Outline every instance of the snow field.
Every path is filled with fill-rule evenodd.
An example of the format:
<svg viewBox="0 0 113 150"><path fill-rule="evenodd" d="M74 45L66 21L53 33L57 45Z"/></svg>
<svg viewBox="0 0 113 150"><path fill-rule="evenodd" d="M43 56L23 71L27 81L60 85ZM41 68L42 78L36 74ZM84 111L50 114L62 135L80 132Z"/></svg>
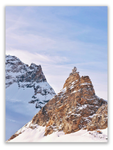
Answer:
<svg viewBox="0 0 113 150"><path fill-rule="evenodd" d="M25 130L22 134L20 134L15 138L10 141L11 142L107 142L107 129L102 130L98 130L102 132L102 134L100 134L96 131L90 131L84 130L80 130L74 133L66 134L62 131L58 132L58 131L46 136L44 136L45 131L45 127L39 126L38 125L35 129L27 128Z"/></svg>

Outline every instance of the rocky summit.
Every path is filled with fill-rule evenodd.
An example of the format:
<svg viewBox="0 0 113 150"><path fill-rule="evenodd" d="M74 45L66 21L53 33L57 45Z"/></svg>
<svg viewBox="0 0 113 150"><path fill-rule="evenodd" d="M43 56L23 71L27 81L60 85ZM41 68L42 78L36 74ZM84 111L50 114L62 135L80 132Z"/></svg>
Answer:
<svg viewBox="0 0 113 150"><path fill-rule="evenodd" d="M40 65L37 65L33 63L29 66L26 64L25 64L16 57L14 56L7 55L6 58L6 88L8 87L15 82L19 82L18 83L20 87L20 83L25 82L34 82L34 81L38 83L39 82L46 81L46 79L42 71L42 69Z"/></svg>
<svg viewBox="0 0 113 150"><path fill-rule="evenodd" d="M77 72L77 68L75 66L74 68L65 82L65 83L62 90L49 101L33 118L29 124L30 128L34 129L36 125L45 126L45 136L49 134L51 134L56 131L62 131L66 134L67 134L78 131L81 129L85 129L92 130L106 128L107 126L107 103L108 102L103 99L96 96L92 83L89 77L90 76L84 76L80 77L79 72ZM21 133L21 131L11 137L11 139ZM28 129L28 124L27 127Z"/></svg>
<svg viewBox="0 0 113 150"><path fill-rule="evenodd" d="M88 76L84 76L80 77L79 73L75 67L72 71L72 72L67 79L64 85L62 90L53 98L40 110L38 114L36 114L32 120L33 125L34 124L38 124L42 126L46 126L46 128L45 135L50 134L55 131L58 130L62 130L66 133L69 133L77 131L83 128L86 128L87 124L92 120L92 118L101 105L108 103L104 100L99 98L95 95L95 92L91 81L89 77Z"/></svg>

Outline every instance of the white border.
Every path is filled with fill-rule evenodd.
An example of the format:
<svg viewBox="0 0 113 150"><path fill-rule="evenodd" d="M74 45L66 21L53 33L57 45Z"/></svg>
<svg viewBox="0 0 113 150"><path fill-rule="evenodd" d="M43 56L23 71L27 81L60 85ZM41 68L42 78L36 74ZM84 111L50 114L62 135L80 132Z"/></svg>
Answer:
<svg viewBox="0 0 113 150"><path fill-rule="evenodd" d="M113 130L113 116L112 118L113 111L112 113L113 107L113 96L112 92L113 82L113 65L112 67L113 61L113 37L112 39L113 33L113 5L111 0L93 0L95 1L87 0L78 0L80 1L72 0L67 0L69 1L63 0L59 0L55 1L51 0L40 0L42 1L36 0L29 1L27 0L21 0L17 1L11 0L2 0L0 4L0 71L1 69L0 78L0 95L2 95L0 101L0 145L3 148L10 150L16 149L16 150L24 148L24 149L29 150L34 149L38 149L38 150L43 148L47 150L48 149L52 149L52 150L56 148L57 149L77 149L81 150L82 149L86 149L86 147L91 150L100 149L104 150L109 149L113 146L112 138ZM38 6L42 5L47 6L54 6L52 5L58 6L62 5L63 6L88 6L92 5L95 6L108 6L108 77L109 81L108 88L109 86L108 92L109 98L108 103L109 101L109 140L108 144L98 144L94 143L94 144L89 143L81 144L82 143L76 144L78 143L72 144L37 144L39 143L31 144L28 143L24 144L6 144L5 141L5 85L4 87L5 81L5 74L4 70L5 66L4 64L5 46L5 6L13 6L11 5L15 6L16 5L21 6L25 5L30 6Z"/></svg>

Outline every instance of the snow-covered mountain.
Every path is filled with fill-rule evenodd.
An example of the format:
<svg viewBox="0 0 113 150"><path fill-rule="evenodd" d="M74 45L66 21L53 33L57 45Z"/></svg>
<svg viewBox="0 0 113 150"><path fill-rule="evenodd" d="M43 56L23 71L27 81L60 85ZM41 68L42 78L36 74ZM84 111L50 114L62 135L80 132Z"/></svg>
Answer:
<svg viewBox="0 0 113 150"><path fill-rule="evenodd" d="M49 135L45 136L45 127L39 126L40 125L35 125L30 122L29 123L25 125L25 126L15 133L16 134L12 136L12 141L11 138L9 142L107 142L108 138L107 131L108 133L107 129L108 131L107 127L106 129L99 129L94 131L90 131L84 130L82 129L76 132L68 134L66 134L62 131L57 131ZM18 133L22 133L20 134L18 136ZM17 137L16 135L17 133Z"/></svg>
<svg viewBox="0 0 113 150"><path fill-rule="evenodd" d="M13 134L21 127L27 122L31 120L34 115L55 95L55 93L53 89L48 83L43 73L41 66L33 63L29 66L28 65L23 63L21 60L14 56L7 55L6 58L6 83L6 139L7 139ZM13 127L11 130L10 126L12 126L13 123Z"/></svg>
<svg viewBox="0 0 113 150"><path fill-rule="evenodd" d="M94 141L99 142L103 141L106 142L107 140L107 132L104 135L104 131L108 131L107 130L108 116L107 109L108 111L107 102L105 100L96 96L92 83L89 77L88 76L84 76L80 77L79 73L75 67L70 74L65 83L62 90L49 101L32 119L31 121L27 123L24 127L19 130L13 135L11 137L8 141L17 142L15 141L22 142L36 142L34 141L40 142L44 141L45 142L49 141L50 142L54 142L58 141L63 142L71 142L70 140L72 140L72 142L86 142Z"/></svg>

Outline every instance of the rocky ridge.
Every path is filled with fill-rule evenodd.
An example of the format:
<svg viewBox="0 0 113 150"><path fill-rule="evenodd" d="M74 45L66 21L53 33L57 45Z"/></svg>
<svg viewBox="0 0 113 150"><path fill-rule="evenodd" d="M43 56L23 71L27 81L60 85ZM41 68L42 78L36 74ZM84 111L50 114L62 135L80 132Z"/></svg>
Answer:
<svg viewBox="0 0 113 150"><path fill-rule="evenodd" d="M44 75L42 70L41 65L37 65L33 63L29 66L29 65L23 63L21 60L14 56L7 55L6 58L6 63L5 61L6 67L6 89L12 85L12 84L16 83L18 86L18 88L26 89L29 88L33 89L34 93L31 97L31 100L29 101L29 105L30 103L35 104L35 107L41 109L49 100L50 99L55 95L55 93L51 86L48 84L46 79Z"/></svg>
<svg viewBox="0 0 113 150"><path fill-rule="evenodd" d="M67 134L78 131L81 129L95 130L96 129L102 128L106 128L107 126L107 102L101 98L100 98L96 95L91 81L89 77L90 76L84 76L80 77L79 72L77 72L77 68L75 66L71 74L70 74L65 83L62 90L49 101L33 118L29 123L24 126L25 127L35 129L36 125L45 126L45 136L52 133L56 131L64 131L65 134ZM9 139L12 139L25 131L23 130L18 130L20 131L16 133ZM103 112L102 116L98 121L98 119L102 112ZM100 121L101 122L101 126L99 126ZM104 112L106 112L105 116Z"/></svg>

